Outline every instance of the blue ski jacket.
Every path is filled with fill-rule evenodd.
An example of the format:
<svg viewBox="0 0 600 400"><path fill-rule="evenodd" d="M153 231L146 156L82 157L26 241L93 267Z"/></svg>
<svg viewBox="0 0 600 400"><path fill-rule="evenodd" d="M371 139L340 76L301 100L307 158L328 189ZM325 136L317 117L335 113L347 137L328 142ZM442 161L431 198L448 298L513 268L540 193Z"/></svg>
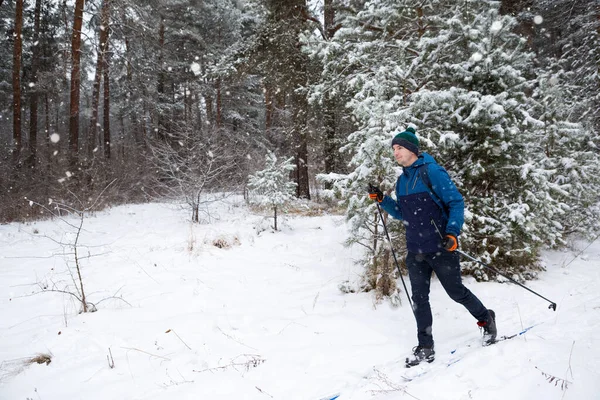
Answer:
<svg viewBox="0 0 600 400"><path fill-rule="evenodd" d="M406 239L408 251L414 253L432 253L440 251L443 247L440 235L451 234L458 237L464 222L464 202L463 198L445 169L436 163L433 157L426 153L421 153L418 158L411 166L403 168L403 172L399 177L396 184L396 200L386 195L381 203L382 208L393 217L403 221L406 228ZM430 185L425 182L428 178Z"/></svg>

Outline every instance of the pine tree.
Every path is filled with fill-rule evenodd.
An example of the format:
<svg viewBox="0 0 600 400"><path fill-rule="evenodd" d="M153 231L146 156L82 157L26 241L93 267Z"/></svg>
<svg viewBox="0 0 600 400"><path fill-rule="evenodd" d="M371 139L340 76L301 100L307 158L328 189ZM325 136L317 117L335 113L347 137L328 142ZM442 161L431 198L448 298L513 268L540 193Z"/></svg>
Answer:
<svg viewBox="0 0 600 400"><path fill-rule="evenodd" d="M462 249L493 264L498 268L523 278L531 278L540 267L538 250L546 245L560 244L565 226L551 216L566 216L566 210L574 210L566 190L558 197L556 191L561 189L561 175L547 169L550 162L539 145L549 126L536 100L530 97L538 83L534 78L533 54L528 53L526 39L513 32L518 22L512 17L500 15L497 2L464 0L453 2L430 1L420 7L400 2L376 0L365 2L364 7L344 15L342 26L331 43L320 46L315 52L323 56L328 73L347 83L344 89L352 93L352 99L348 104L360 128L349 136L344 150L353 152L354 173L327 177L335 182L335 189L348 207L347 215L352 224L352 240L364 243L376 243L375 229L367 227L375 221L364 199L366 182L370 180L390 192L396 177L388 148L391 133L410 123L416 125L423 149L432 153L449 171L465 198L467 219L461 241ZM593 173L591 143L583 133L572 142L583 151L571 174L578 173L587 177L573 195L583 200L583 188L595 188L589 178ZM477 263L463 263L464 270L480 279L490 279ZM564 134L574 127L564 115L559 115L554 123ZM562 155L572 154L573 147L567 147ZM369 254L378 255L371 245ZM591 198L579 203L590 205Z"/></svg>
<svg viewBox="0 0 600 400"><path fill-rule="evenodd" d="M547 84L549 75L532 69L534 55L526 50L526 40L513 31L518 22L510 16L500 16L494 2L467 2L455 14L461 18L447 19L434 38L421 42L435 79L429 84L430 90L422 90L412 96L409 106L404 110L406 118L415 118L428 134L427 138L459 184L465 197L469 218L462 240L463 247L495 264L506 272L517 274L523 278L534 276L539 264L539 251L543 246L561 244L565 233L594 214L588 207L594 207L592 198L596 170L591 142L583 127L573 123L557 103L567 93L559 87L550 91ZM476 265L465 263L478 278L487 279L487 274ZM532 91L537 94L537 99L529 95ZM557 138L561 144L550 144ZM537 81L534 75L543 76Z"/></svg>
<svg viewBox="0 0 600 400"><path fill-rule="evenodd" d="M537 193L539 188L522 171L529 163L528 159L533 137L532 131L541 126L541 122L531 115L526 92L532 83L528 75L533 55L525 50L525 40L513 32L516 22L513 17L499 15L498 4L494 2L468 0L456 3L446 11L452 15L439 21L435 30L426 33L419 42L420 62L430 65L427 87L411 95L410 101L400 114L418 124L425 143L429 144L430 150L450 172L465 198L467 218L460 244L464 249L508 272L520 273L538 269L537 252L544 239L543 227L538 228L532 202L537 202L527 193ZM488 279L487 273L474 263L464 263L463 268L481 279Z"/></svg>
<svg viewBox="0 0 600 400"><path fill-rule="evenodd" d="M418 90L422 83L413 78L420 66L414 63L418 55L412 51L425 26L433 22L424 16L422 8L409 1L374 0L340 11L338 18L339 28L331 39L314 43L309 49L314 57L320 59L324 67L322 82L312 88L312 99L325 99L332 97L348 98L347 104L356 128L346 139L340 151L351 156L350 168L354 170L347 174L319 175L319 179L333 186L325 194L341 197L341 203L347 210L346 214L350 227L350 237L347 244L360 244L366 248L365 258L359 261L366 267L360 290L376 290L377 297L397 294L394 277L396 269L392 262L389 246L384 242L377 207L367 198L366 191L369 182L379 186L387 193L393 192L396 180L401 170L392 158L391 141L394 134L404 129L407 121L399 118L395 111L405 106L409 94ZM394 248L402 253L404 244L400 239L404 232L402 225L388 218L387 223L394 242Z"/></svg>
<svg viewBox="0 0 600 400"><path fill-rule="evenodd" d="M295 169L294 161L293 157L279 162L274 153L270 152L265 157L266 164L264 169L249 176L248 185L252 190L256 196L252 201L253 203L272 207L274 214L274 230L278 231L277 221L278 209L283 205L293 199L296 188L296 183L289 180L290 172Z"/></svg>
<svg viewBox="0 0 600 400"><path fill-rule="evenodd" d="M3 149L7 149L2 154L2 158L9 156L12 151L12 138L13 134L12 129L12 106L13 101L12 84L12 72L14 44L14 38L10 33L13 29L15 12L13 2L9 2L0 8L0 32L3 32L3 40L0 40L0 121L3 121L0 125L0 138Z"/></svg>
<svg viewBox="0 0 600 400"><path fill-rule="evenodd" d="M577 115L573 115L573 108L567 106L564 99L576 97L571 91L579 88L567 83L564 72L540 71L537 86L532 97L535 102L534 111L543 124L536 132L537 151L531 153L531 157L535 162L536 169L531 171L530 175L547 195L542 198L535 196L540 204L538 215L542 221L547 233L545 243L550 246L564 244L567 235L578 233L592 238L600 228L600 207L597 194L600 189L600 173L598 135L589 129L592 125L582 123Z"/></svg>
<svg viewBox="0 0 600 400"><path fill-rule="evenodd" d="M21 105L22 101L21 94L21 75L23 36L22 38L23 16L23 0L17 0L15 6L14 28L13 71L13 77L12 81L13 85L13 155L13 165L21 164L22 140L22 123L21 118L22 114Z"/></svg>
<svg viewBox="0 0 600 400"><path fill-rule="evenodd" d="M84 6L85 0L76 0L75 7L72 33L71 52L71 75L70 98L69 131L70 161L72 166L76 165L79 152L79 126L81 79L81 41L83 18Z"/></svg>
<svg viewBox="0 0 600 400"><path fill-rule="evenodd" d="M548 46L552 51L545 53L546 58L544 62L551 65L556 62L565 73L564 78L573 88L569 92L574 116L582 123L595 131L597 137L600 130L600 57L600 6L597 1L581 0L568 1L564 0L545 0L536 5L535 11L539 11L540 46ZM549 36L552 40L548 41Z"/></svg>
<svg viewBox="0 0 600 400"><path fill-rule="evenodd" d="M295 178L297 185L297 197L311 199L309 180L309 152L308 147L309 109L306 88L310 74L307 54L303 53L300 39L302 34L309 29L307 4L306 0L279 1L273 0L261 0L266 16L249 45L249 61L263 78L265 94L267 136L285 154L294 154L296 163ZM274 125L275 115L278 123Z"/></svg>

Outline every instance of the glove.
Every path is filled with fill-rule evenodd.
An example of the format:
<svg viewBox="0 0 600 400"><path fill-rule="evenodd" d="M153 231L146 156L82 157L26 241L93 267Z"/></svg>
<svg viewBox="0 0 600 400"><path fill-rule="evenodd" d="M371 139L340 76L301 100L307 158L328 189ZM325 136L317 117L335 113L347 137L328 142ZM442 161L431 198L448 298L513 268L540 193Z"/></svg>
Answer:
<svg viewBox="0 0 600 400"><path fill-rule="evenodd" d="M383 201L384 195L382 191L377 187L372 185L373 184L369 184L368 189L370 199L375 200L376 200L381 203Z"/></svg>
<svg viewBox="0 0 600 400"><path fill-rule="evenodd" d="M456 236L452 234L447 234L443 240L442 243L443 247L448 251L452 252L458 249L458 241Z"/></svg>

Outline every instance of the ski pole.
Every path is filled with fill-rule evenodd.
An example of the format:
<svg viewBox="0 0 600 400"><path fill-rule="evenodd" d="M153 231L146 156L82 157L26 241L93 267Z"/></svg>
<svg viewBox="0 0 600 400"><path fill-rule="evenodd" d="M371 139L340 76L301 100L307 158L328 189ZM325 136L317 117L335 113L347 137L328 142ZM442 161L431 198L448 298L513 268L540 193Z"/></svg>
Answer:
<svg viewBox="0 0 600 400"><path fill-rule="evenodd" d="M549 302L550 304L548 308L556 311L557 304L529 288L523 285L517 281L511 278L492 267L459 250L455 250L460 254L482 265L495 273L504 277L513 283L514 283L523 288L545 300Z"/></svg>
<svg viewBox="0 0 600 400"><path fill-rule="evenodd" d="M406 285L402 275L393 246L391 239L386 226L379 202L376 202L377 206L382 223L385 233L390 244L391 251L402 282L402 284L407 295L408 300L414 315L415 311L412 302Z"/></svg>
<svg viewBox="0 0 600 400"><path fill-rule="evenodd" d="M557 304L529 288L525 286L517 281L502 273L496 269L469 255L469 254L465 253L460 250L456 250L456 252L470 259L471 260L476 262L495 273L502 276L512 282L545 300L549 302L550 304L548 308L556 311ZM443 240L443 237L437 226L437 225L433 219L431 219L431 223L434 225L436 230Z"/></svg>

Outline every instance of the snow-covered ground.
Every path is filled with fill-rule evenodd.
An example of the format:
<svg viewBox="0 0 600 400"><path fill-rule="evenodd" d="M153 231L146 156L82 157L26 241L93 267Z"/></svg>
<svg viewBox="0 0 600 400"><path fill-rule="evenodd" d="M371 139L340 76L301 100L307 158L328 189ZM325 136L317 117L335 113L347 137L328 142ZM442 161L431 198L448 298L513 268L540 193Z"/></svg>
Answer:
<svg viewBox="0 0 600 400"><path fill-rule="evenodd" d="M354 263L362 249L343 247L346 231L343 216L289 216L279 232L266 231L264 218L251 212L240 202L220 203L211 224L189 224L188 213L165 204L124 205L85 219L79 247L82 274L88 301L97 304L98 312L79 314L73 295L57 292L41 292L40 285L76 293L68 265L74 274L71 251L57 242L72 243L75 229L57 220L0 226L0 400L103 399L290 399L317 400L340 393L339 399L528 399L600 399L600 239L571 262L579 251L547 252L543 255L549 269L527 286L559 304L556 312L549 310L545 301L512 284L478 283L466 277L465 284L496 312L499 335L511 335L534 327L513 339L482 349L478 327L465 309L450 300L435 279L431 287L437 360L424 368L405 369L403 360L415 344L415 322L405 300L401 308L375 303L371 294L343 294L338 287L344 281L357 282L360 270ZM52 355L50 364L26 363L38 354ZM589 244L582 241L575 246L581 250Z"/></svg>

